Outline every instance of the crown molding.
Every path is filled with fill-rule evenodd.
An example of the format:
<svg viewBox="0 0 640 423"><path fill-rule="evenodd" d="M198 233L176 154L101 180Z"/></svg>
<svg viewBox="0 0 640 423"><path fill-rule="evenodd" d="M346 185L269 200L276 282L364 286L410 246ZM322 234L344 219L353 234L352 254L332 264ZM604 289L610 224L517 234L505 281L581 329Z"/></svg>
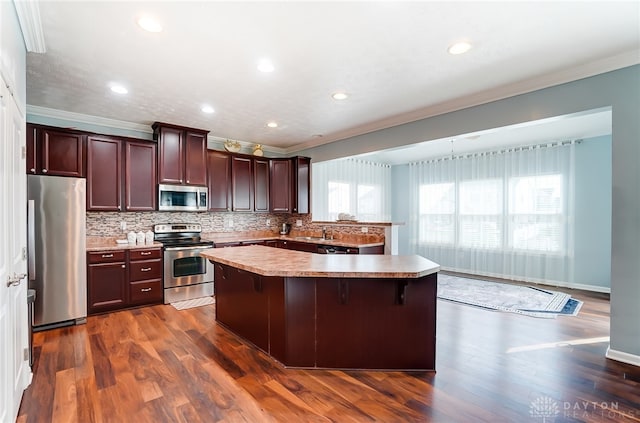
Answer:
<svg viewBox="0 0 640 423"><path fill-rule="evenodd" d="M27 114L31 115L68 121L71 123L80 123L101 126L123 130L132 131L136 131L146 133L153 133L151 126L151 124L147 125L124 121L71 112L32 105L27 105Z"/></svg>
<svg viewBox="0 0 640 423"><path fill-rule="evenodd" d="M46 49L44 35L40 17L39 6L38 1L30 0L14 0L13 2L16 10L26 48L28 52L39 53L45 53Z"/></svg>
<svg viewBox="0 0 640 423"><path fill-rule="evenodd" d="M288 147L285 151L290 154L312 148L353 137L441 115L463 109L489 103L590 77L631 66L640 64L640 49L635 49L617 55L544 74L537 77L519 81L452 100L420 109L409 113L380 120L374 123L359 126L319 139L315 139Z"/></svg>

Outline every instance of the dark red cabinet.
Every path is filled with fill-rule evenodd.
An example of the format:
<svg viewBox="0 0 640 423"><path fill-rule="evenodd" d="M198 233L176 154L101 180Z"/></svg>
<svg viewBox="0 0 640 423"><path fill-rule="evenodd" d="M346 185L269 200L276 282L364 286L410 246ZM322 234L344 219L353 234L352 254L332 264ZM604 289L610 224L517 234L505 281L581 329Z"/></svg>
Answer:
<svg viewBox="0 0 640 423"><path fill-rule="evenodd" d="M185 183L189 185L199 185L203 186L207 184L207 132L201 132L185 131L185 168L184 172L185 176Z"/></svg>
<svg viewBox="0 0 640 423"><path fill-rule="evenodd" d="M86 135L80 132L29 124L27 128L27 162L26 173L31 174L37 174L55 176L78 177L85 177L85 165Z"/></svg>
<svg viewBox="0 0 640 423"><path fill-rule="evenodd" d="M87 210L98 211L120 211L122 198L122 140L98 136L88 136L87 141Z"/></svg>
<svg viewBox="0 0 640 423"><path fill-rule="evenodd" d="M272 159L270 165L270 211L277 213L287 213L291 212L292 194L292 159Z"/></svg>
<svg viewBox="0 0 640 423"><path fill-rule="evenodd" d="M207 169L208 179L207 183L209 191L209 211L231 211L231 157L228 153L212 150L207 151Z"/></svg>
<svg viewBox="0 0 640 423"><path fill-rule="evenodd" d="M293 204L292 213L305 214L310 213L310 197L311 193L310 189L311 179L311 159L307 157L295 157L293 160L293 175L294 179L293 194Z"/></svg>
<svg viewBox="0 0 640 423"><path fill-rule="evenodd" d="M206 185L207 181L207 131L157 122L153 124L154 136L158 143L158 182L162 184L169 184Z"/></svg>
<svg viewBox="0 0 640 423"><path fill-rule="evenodd" d="M231 171L232 203L232 211L242 211L244 212L253 211L253 194L252 171L252 159L248 157L232 156Z"/></svg>
<svg viewBox="0 0 640 423"><path fill-rule="evenodd" d="M124 176L125 182L125 211L153 211L157 208L156 167L157 160L156 153L156 144L152 142L142 142L126 141L125 146Z"/></svg>
<svg viewBox="0 0 640 423"><path fill-rule="evenodd" d="M101 252L88 252L88 257L87 286L88 314L92 314L119 309L124 307L128 301L126 258L126 251L103 251Z"/></svg>
<svg viewBox="0 0 640 423"><path fill-rule="evenodd" d="M268 159L261 159L253 158L253 181L254 203L254 211L259 212L269 212L269 203L270 191L269 193L270 168Z"/></svg>

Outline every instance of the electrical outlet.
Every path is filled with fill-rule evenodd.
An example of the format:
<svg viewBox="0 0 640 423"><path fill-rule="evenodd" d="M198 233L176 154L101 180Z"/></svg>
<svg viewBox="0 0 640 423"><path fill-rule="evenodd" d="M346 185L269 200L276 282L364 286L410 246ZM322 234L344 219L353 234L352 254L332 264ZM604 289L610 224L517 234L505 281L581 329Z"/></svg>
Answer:
<svg viewBox="0 0 640 423"><path fill-rule="evenodd" d="M229 219L228 224L229 228L232 228L234 226L234 222L233 219Z"/></svg>
<svg viewBox="0 0 640 423"><path fill-rule="evenodd" d="M296 220L296 226L300 227L301 225L302 227L302 220Z"/></svg>
<svg viewBox="0 0 640 423"><path fill-rule="evenodd" d="M127 227L127 225L126 221L121 221L121 222L120 226L122 231L126 231Z"/></svg>
<svg viewBox="0 0 640 423"><path fill-rule="evenodd" d="M270 219L266 219L266 226L270 226L271 220Z"/></svg>
<svg viewBox="0 0 640 423"><path fill-rule="evenodd" d="M364 233L368 233L368 227L361 227L361 232Z"/></svg>

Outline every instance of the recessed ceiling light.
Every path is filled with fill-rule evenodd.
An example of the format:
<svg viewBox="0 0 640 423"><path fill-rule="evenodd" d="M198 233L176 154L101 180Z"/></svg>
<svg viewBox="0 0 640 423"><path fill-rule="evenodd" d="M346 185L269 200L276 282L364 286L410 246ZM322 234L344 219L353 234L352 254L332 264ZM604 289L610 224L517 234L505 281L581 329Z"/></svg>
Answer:
<svg viewBox="0 0 640 423"><path fill-rule="evenodd" d="M266 59L261 59L259 62L257 67L259 71L266 73L273 72L275 68L273 64L270 60Z"/></svg>
<svg viewBox="0 0 640 423"><path fill-rule="evenodd" d="M118 94L127 94L128 92L127 88L119 84L111 84L110 87L111 91Z"/></svg>
<svg viewBox="0 0 640 423"><path fill-rule="evenodd" d="M214 108L208 105L204 105L201 107L201 111L208 114L212 114L215 112Z"/></svg>
<svg viewBox="0 0 640 423"><path fill-rule="evenodd" d="M462 42L458 42L454 44L453 44L448 48L448 52L453 55L457 55L465 53L470 50L473 46L468 42L464 41Z"/></svg>
<svg viewBox="0 0 640 423"><path fill-rule="evenodd" d="M139 18L137 22L140 27L145 30L149 32L157 33L162 31L162 25L155 19L148 16L144 16Z"/></svg>
<svg viewBox="0 0 640 423"><path fill-rule="evenodd" d="M338 100L343 100L347 98L348 96L346 93L342 92L337 92L332 95L332 97L333 99Z"/></svg>
<svg viewBox="0 0 640 423"><path fill-rule="evenodd" d="M276 128L278 127L278 123L273 121L268 123L267 122L267 126L270 128Z"/></svg>

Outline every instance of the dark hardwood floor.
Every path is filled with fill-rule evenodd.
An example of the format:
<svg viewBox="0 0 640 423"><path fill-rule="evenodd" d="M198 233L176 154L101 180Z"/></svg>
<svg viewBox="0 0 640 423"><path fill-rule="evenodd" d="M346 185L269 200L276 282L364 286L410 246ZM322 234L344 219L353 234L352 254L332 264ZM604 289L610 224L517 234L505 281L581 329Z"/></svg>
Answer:
<svg viewBox="0 0 640 423"><path fill-rule="evenodd" d="M405 373L401 372L339 371L285 369L214 322L214 305L179 311L166 304L88 318L87 324L36 333L34 337L35 353L34 380L23 396L18 422L341 422L640 422L640 368L605 359L609 330L609 303L607 294L568 291L585 304L577 317L542 319L485 310L438 300L436 372Z"/></svg>

